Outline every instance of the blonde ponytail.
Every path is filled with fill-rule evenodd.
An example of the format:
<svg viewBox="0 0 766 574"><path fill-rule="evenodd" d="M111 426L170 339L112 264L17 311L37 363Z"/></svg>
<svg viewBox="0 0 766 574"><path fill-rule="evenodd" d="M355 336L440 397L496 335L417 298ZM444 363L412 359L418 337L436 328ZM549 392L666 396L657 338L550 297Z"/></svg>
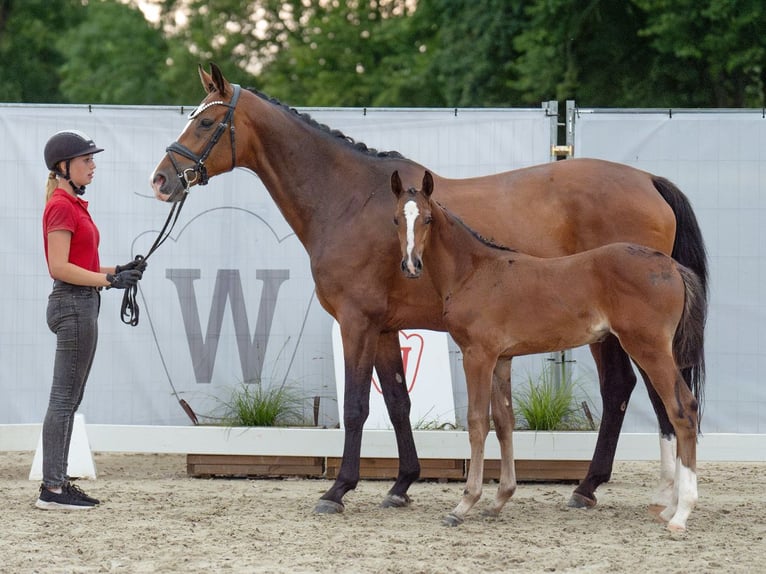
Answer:
<svg viewBox="0 0 766 574"><path fill-rule="evenodd" d="M45 203L47 203L50 199L53 193L58 186L58 181L57 176L54 171L50 171L46 183Z"/></svg>

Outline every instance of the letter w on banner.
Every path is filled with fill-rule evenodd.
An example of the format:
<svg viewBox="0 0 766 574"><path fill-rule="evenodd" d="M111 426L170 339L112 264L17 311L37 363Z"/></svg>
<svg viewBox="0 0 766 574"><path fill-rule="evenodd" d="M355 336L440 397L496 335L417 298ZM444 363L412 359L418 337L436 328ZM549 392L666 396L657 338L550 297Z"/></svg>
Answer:
<svg viewBox="0 0 766 574"><path fill-rule="evenodd" d="M411 401L411 423L414 429L430 429L448 423L455 426L456 419L448 347L448 338L446 333L423 330L408 330L399 332L400 342L407 386ZM385 405L377 373L373 371L369 416L365 424L364 429L392 429ZM343 429L343 406L345 379L342 344L339 324L333 320L332 336L334 364L340 425Z"/></svg>

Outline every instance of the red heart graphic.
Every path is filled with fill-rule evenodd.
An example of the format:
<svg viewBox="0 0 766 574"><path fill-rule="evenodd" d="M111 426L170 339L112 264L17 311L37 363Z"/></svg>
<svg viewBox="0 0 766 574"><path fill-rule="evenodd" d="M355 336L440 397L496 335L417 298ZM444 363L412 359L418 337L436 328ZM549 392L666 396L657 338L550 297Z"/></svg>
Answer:
<svg viewBox="0 0 766 574"><path fill-rule="evenodd" d="M399 335L404 369L406 378L409 382L408 389L408 393L411 393L417 378L424 349L424 344L423 337L418 333L413 333L409 334L405 331L400 331ZM373 386L378 393L382 394L382 390L373 373L372 382ZM401 341L403 337L407 342Z"/></svg>

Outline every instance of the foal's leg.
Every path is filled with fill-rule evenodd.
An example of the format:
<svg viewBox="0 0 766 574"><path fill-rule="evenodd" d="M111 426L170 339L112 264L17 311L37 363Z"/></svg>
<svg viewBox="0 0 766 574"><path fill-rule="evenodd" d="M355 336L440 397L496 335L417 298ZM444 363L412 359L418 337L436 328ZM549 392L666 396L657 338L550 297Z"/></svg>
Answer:
<svg viewBox="0 0 766 574"><path fill-rule="evenodd" d="M603 342L591 345L591 350L598 370L603 409L603 416L599 427L596 447L587 474L574 491L568 503L569 507L586 508L595 506L597 502L595 491L599 485L610 480L619 436L630 396L636 384L636 377L629 358L614 335L609 335Z"/></svg>
<svg viewBox="0 0 766 574"><path fill-rule="evenodd" d="M698 499L696 468L696 450L698 419L698 405L696 400L677 367L671 355L659 356L651 354L642 361L635 357L645 370L664 405L671 423L674 427L677 439L677 450L674 495L671 503L659 515L661 519L668 522L668 529L674 531L682 531L686 529L686 522Z"/></svg>
<svg viewBox="0 0 766 574"><path fill-rule="evenodd" d="M501 461L501 467L500 480L495 499L491 507L483 512L485 516L497 516L503 507L515 492L517 486L514 461L512 435L515 423L512 401L512 391L510 375L511 371L511 360L499 359L493 374L491 398L491 412L495 427L495 431L500 445Z"/></svg>
<svg viewBox="0 0 766 574"><path fill-rule="evenodd" d="M463 362L468 393L468 409L467 418L471 451L470 467L468 473L462 499L452 512L444 518L443 523L449 526L456 526L462 523L467 513L481 497L483 484L484 447L489 429L489 415L492 380L492 374L497 361L497 356L489 356L480 349L463 349Z"/></svg>
<svg viewBox="0 0 766 574"><path fill-rule="evenodd" d="M406 494L410 485L419 478L420 466L413 436L410 418L411 400L407 389L398 331L389 333L382 333L378 341L375 368L379 378L386 407L395 432L399 457L399 470L397 479L381 504L382 507L406 507L410 502L410 497Z"/></svg>
<svg viewBox="0 0 766 574"><path fill-rule="evenodd" d="M671 503L674 493L674 478L676 466L676 441L675 432L667 414L666 409L646 373L639 366L639 370L644 381L654 410L658 421L660 434L659 438L660 446L660 479L651 500L649 508L652 514L658 514Z"/></svg>

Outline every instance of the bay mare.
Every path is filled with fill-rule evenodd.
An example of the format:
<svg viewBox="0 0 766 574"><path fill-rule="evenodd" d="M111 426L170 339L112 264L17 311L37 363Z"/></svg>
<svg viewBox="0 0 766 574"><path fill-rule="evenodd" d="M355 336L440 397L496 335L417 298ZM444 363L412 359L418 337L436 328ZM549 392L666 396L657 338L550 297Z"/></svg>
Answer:
<svg viewBox="0 0 766 574"><path fill-rule="evenodd" d="M399 456L399 475L382 503L387 506L407 506L409 486L419 477L420 468L409 417L410 407L398 336L399 329L445 330L439 297L434 290L417 287L397 270L400 257L397 237L389 218L395 203L389 187L392 172L398 171L405 185L419 185L425 168L395 152L378 152L259 93L228 82L214 63L209 74L200 67L199 76L207 95L150 176L156 197L165 201L180 201L188 188L239 166L256 172L307 251L319 301L340 325L344 355L344 412L345 440L342 462L336 481L321 497L314 510L323 513L343 512L343 496L358 484L362 428L368 414L372 371L375 366L396 438ZM486 237L538 256L552 257L570 254L617 241L630 241L667 253L696 272L705 286L707 275L706 254L697 221L686 197L669 180L624 165L593 159L573 159L481 177L454 180L434 175L438 199ZM595 453L587 474L571 496L570 506L595 506L595 489L610 478L617 440L636 379L629 359L613 335L591 345L602 389L603 411ZM674 431L663 406L651 385L647 385L658 419L663 462L656 504L667 505L673 482L672 460L666 458ZM510 367L504 360L495 369L496 387L510 401ZM683 374L696 397L701 398L702 369L687 369Z"/></svg>
<svg viewBox="0 0 766 574"><path fill-rule="evenodd" d="M425 172L421 189L404 189L397 171L392 174L391 186L397 202L394 214L402 256L400 267L406 277L416 279L428 273L417 285L430 290L432 284L441 299L445 327L461 349L468 393L468 419L471 460L462 500L444 520L447 525L459 525L482 494L485 441L489 430L490 406L501 453L501 476L495 500L486 513L495 517L516 490L512 437L514 418L512 402L499 400L502 393L492 393L493 372L499 359L562 350L597 342L611 332L649 380L668 412L677 437L676 482L670 504L659 514L671 530L682 531L697 499L696 454L698 404L682 377L679 366L694 367L702 357L705 311L702 286L693 272L656 250L629 243L614 243L560 258L538 258L487 242L431 198L435 187L430 172Z"/></svg>

